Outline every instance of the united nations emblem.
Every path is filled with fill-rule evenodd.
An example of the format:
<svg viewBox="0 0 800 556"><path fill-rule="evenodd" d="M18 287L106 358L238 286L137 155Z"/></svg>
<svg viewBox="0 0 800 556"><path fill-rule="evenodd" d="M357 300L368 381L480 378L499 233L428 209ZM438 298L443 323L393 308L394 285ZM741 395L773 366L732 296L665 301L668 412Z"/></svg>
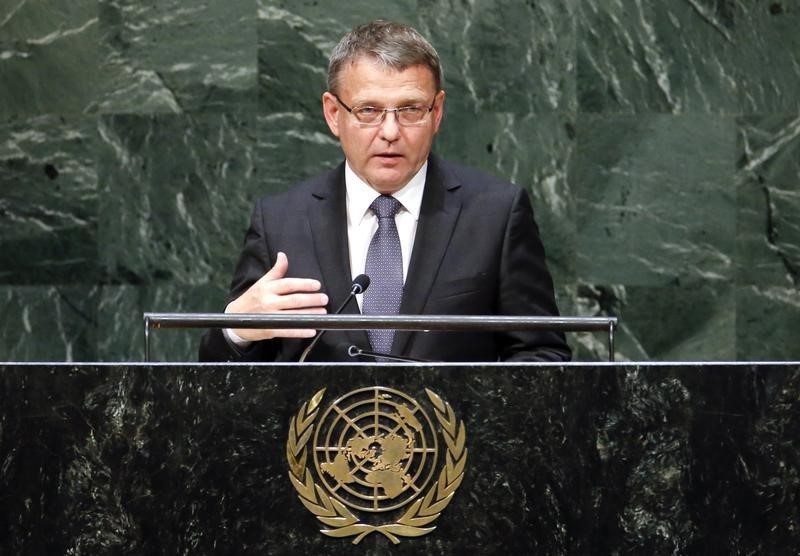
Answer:
<svg viewBox="0 0 800 556"><path fill-rule="evenodd" d="M422 405L405 393L387 387L369 387L350 392L337 399L320 414L325 389L318 391L291 420L286 449L290 478L303 504L326 526L320 532L331 537L355 537L352 541L355 545L372 532L380 532L397 545L400 537L418 537L434 531L433 523L450 502L462 480L467 457L464 422L457 420L452 408L435 393L425 389L435 416L435 422ZM439 436L445 441L441 450Z"/></svg>

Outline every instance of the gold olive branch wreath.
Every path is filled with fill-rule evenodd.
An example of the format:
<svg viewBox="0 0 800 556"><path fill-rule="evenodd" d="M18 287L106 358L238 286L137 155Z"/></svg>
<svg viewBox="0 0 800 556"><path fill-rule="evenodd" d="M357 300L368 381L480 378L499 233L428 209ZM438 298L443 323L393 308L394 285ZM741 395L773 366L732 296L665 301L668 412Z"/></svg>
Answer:
<svg viewBox="0 0 800 556"><path fill-rule="evenodd" d="M322 534L339 538L354 536L353 544L357 544L372 532L380 532L396 545L401 541L398 537L417 537L430 533L436 526L426 527L436 519L451 501L454 493L461 483L467 458L465 443L466 435L464 423L457 420L452 407L431 390L425 390L435 409L436 416L441 427L447 448L445 463L435 484L431 486L424 498L418 499L393 523L376 526L362 523L343 503L330 496L314 481L306 465L307 459L306 446L311 437L321 401L326 391L323 387L307 402L302 405L297 415L291 419L286 449L291 481L305 507L330 529L321 529Z"/></svg>

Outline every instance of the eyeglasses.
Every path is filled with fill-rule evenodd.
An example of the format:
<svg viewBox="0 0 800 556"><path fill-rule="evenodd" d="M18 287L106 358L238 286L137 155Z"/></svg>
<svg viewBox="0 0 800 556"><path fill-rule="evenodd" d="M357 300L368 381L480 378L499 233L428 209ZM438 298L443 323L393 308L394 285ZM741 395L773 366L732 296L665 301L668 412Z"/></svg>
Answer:
<svg viewBox="0 0 800 556"><path fill-rule="evenodd" d="M369 106L359 106L351 108L340 99L335 93L331 93L340 104L362 124L369 126L377 126L384 122L387 112L394 112L399 124L405 126L410 126L419 125L423 123L426 117L433 109L435 102L435 98L429 107L425 106L413 105L394 108L380 108Z"/></svg>

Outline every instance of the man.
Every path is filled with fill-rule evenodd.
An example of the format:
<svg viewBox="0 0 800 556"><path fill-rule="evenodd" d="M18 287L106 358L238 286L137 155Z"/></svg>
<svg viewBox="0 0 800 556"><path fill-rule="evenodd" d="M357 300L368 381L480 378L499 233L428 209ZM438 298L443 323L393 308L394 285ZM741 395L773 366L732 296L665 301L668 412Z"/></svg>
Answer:
<svg viewBox="0 0 800 556"><path fill-rule="evenodd" d="M346 299L353 278L366 272L372 281L359 303L349 303L344 313L398 314L559 315L528 196L521 188L439 159L430 153L432 141L442 122L445 95L439 58L432 46L410 26L377 20L351 30L334 49L328 66L328 91L322 95L323 112L330 130L340 141L346 161L333 170L256 203L242 253L233 278L227 313L279 313L324 314L337 308ZM369 351L440 361L569 360L570 352L561 333L538 332L477 333L386 331L326 331L307 360L330 361L350 360L346 346L353 345ZM201 360L297 361L315 330L209 330L201 341Z"/></svg>

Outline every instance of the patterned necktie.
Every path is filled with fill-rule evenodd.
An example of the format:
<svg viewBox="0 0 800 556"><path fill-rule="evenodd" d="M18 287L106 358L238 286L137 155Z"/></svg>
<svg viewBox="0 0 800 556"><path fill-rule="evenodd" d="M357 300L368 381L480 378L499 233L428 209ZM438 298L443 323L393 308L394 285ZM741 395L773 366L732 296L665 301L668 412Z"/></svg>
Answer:
<svg viewBox="0 0 800 556"><path fill-rule="evenodd" d="M403 270L401 246L394 216L403 205L392 196L382 195L377 197L370 207L379 219L378 228L370 243L367 254L365 272L370 278L370 285L364 294L363 304L364 314L387 315L396 315L399 311L403 288ZM374 351L380 353L390 353L395 331L388 329L368 330L370 342Z"/></svg>

